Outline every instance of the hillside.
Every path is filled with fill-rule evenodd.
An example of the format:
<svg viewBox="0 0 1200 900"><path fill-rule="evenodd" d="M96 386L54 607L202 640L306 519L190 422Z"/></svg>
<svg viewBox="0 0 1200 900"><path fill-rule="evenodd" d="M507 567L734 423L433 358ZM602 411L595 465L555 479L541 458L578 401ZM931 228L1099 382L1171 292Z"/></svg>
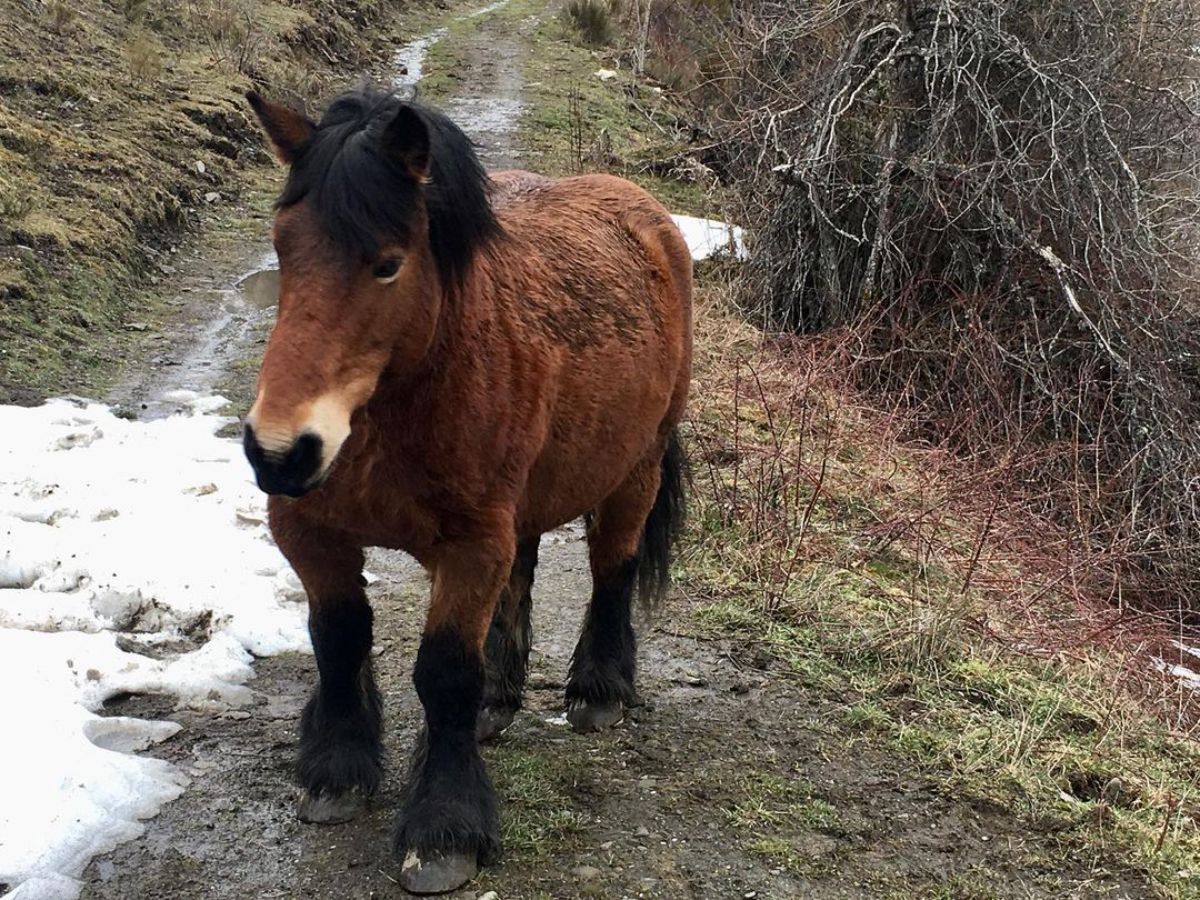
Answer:
<svg viewBox="0 0 1200 900"><path fill-rule="evenodd" d="M362 0L346 4L322 0L120 0L2 0L0 12L0 399L30 399L65 391L96 393L112 380L122 357L136 356L137 337L155 317L164 314L180 244L200 226L237 225L250 207L266 207L263 186L275 170L248 115L242 95L253 84L288 102L304 102L381 65L398 36L438 11L428 4Z"/></svg>

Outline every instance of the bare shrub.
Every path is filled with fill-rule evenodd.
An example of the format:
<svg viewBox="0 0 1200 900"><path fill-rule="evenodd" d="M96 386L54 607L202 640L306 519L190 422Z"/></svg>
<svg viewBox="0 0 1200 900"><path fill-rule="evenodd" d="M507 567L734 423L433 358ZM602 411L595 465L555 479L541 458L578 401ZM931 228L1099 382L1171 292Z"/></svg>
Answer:
<svg viewBox="0 0 1200 900"><path fill-rule="evenodd" d="M614 37L612 4L607 0L569 0L562 13L568 22L580 35L584 41L594 46L608 46Z"/></svg>
<svg viewBox="0 0 1200 900"><path fill-rule="evenodd" d="M152 83L157 81L161 75L163 67L163 55L161 43L150 33L142 29L136 29L129 35L124 48L124 54L131 77L135 82Z"/></svg>
<svg viewBox="0 0 1200 900"><path fill-rule="evenodd" d="M213 61L220 65L225 65L242 74L250 74L257 62L264 42L264 35L258 23L259 16L258 4L253 0L189 0L189 16L198 33L203 35L208 45Z"/></svg>
<svg viewBox="0 0 1200 900"><path fill-rule="evenodd" d="M57 33L64 33L73 27L78 17L78 12L74 4L65 0L48 0L45 5L45 11L52 29Z"/></svg>
<svg viewBox="0 0 1200 900"><path fill-rule="evenodd" d="M1200 43L1196 7L1185 0L1115 0L1102 4L1021 0L749 0L735 6L723 68L710 82L722 100L713 121L758 240L744 298L748 311L767 328L811 332L841 326L851 329L855 383L916 413L922 431L964 454L1013 462L1022 488L1082 540L1121 554L1132 566L1120 589L1160 603L1186 602L1200 590L1200 309L1195 262L1200 205L1200 142L1195 49Z"/></svg>
<svg viewBox="0 0 1200 900"><path fill-rule="evenodd" d="M122 0L121 5L122 11L127 21L133 23L140 22L145 16L147 11L149 0Z"/></svg>

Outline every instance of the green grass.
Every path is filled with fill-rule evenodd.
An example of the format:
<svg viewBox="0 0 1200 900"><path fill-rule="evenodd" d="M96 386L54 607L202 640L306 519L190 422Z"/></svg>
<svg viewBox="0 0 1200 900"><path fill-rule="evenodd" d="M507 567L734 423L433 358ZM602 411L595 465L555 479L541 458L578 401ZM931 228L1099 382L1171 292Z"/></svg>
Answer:
<svg viewBox="0 0 1200 900"><path fill-rule="evenodd" d="M850 832L836 806L821 796L811 784L796 776L786 777L771 773L753 771L740 776L728 791L737 799L726 812L729 824L746 850L786 869L793 874L806 878L825 878L835 874L845 847L814 845L802 837L807 833L841 838L849 836Z"/></svg>
<svg viewBox="0 0 1200 900"><path fill-rule="evenodd" d="M587 822L586 813L577 807L578 791L574 790L575 779L587 764L580 749L561 746L543 746L520 748L501 743L488 752L488 765L499 797L503 799L502 837L507 857L517 864L531 864L576 847Z"/></svg>

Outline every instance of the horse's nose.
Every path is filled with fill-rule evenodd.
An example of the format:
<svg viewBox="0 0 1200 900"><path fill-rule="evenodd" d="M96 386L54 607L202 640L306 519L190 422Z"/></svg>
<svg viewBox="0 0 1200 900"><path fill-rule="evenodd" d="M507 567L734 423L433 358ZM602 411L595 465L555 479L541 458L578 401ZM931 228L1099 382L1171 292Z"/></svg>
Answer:
<svg viewBox="0 0 1200 900"><path fill-rule="evenodd" d="M259 488L267 494L282 494L293 497L301 496L314 486L321 462L323 445L320 437L309 432L302 433L285 451L268 450L261 445L251 425L247 423L244 429L244 449L247 457L254 470Z"/></svg>

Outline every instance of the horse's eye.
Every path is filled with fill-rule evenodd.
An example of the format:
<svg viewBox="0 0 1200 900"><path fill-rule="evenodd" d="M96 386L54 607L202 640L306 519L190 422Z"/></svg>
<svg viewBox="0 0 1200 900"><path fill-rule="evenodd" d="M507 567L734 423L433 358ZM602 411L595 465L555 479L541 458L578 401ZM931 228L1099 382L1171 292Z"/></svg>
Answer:
<svg viewBox="0 0 1200 900"><path fill-rule="evenodd" d="M390 259L377 264L372 273L376 279L383 282L388 282L392 280L397 276L400 266L399 260L395 259Z"/></svg>

